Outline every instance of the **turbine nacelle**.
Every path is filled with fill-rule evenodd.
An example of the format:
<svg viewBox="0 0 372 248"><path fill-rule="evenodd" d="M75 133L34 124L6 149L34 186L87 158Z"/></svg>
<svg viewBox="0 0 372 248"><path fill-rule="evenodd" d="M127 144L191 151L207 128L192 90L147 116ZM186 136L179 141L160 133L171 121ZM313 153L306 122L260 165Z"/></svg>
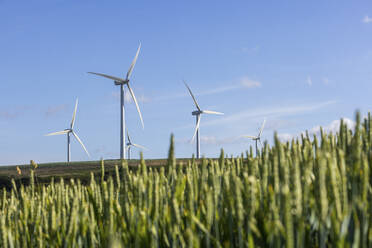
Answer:
<svg viewBox="0 0 372 248"><path fill-rule="evenodd" d="M126 143L127 147L125 148L128 149L131 147L136 147L143 150L149 150L145 147L137 144L131 143Z"/></svg>
<svg viewBox="0 0 372 248"><path fill-rule="evenodd" d="M193 111L192 114L194 116L199 115L203 113L203 111L199 110L195 110L197 111Z"/></svg>
<svg viewBox="0 0 372 248"><path fill-rule="evenodd" d="M126 80L118 81L115 80L114 83L116 85L124 85L129 83L129 81L127 78Z"/></svg>
<svg viewBox="0 0 372 248"><path fill-rule="evenodd" d="M224 115L224 113L220 112L213 111L207 110L195 110L197 111L193 111L192 114L193 116L197 116L203 114L211 114L220 115Z"/></svg>

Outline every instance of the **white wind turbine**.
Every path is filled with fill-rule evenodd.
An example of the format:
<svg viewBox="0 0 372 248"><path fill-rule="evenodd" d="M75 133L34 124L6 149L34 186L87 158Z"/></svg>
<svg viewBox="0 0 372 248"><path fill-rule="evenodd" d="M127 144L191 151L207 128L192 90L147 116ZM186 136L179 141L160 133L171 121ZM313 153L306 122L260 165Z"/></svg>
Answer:
<svg viewBox="0 0 372 248"><path fill-rule="evenodd" d="M131 141L128 130L127 131L127 136L128 142L126 143L126 147L128 154L128 159L131 159L131 147L135 147L143 150L149 150L145 147L131 142Z"/></svg>
<svg viewBox="0 0 372 248"><path fill-rule="evenodd" d="M197 109L198 110L191 112L193 113L191 114L196 116L196 126L194 134L192 138L192 142L194 139L196 135L196 158L200 158L200 124L201 114L208 114L223 115L224 113L214 111L206 110L201 110L191 90L184 80L184 83L188 90L194 102Z"/></svg>
<svg viewBox="0 0 372 248"><path fill-rule="evenodd" d="M90 157L89 153L81 140L76 133L73 128L74 128L76 114L78 102L78 98L76 101L75 108L73 114L72 120L69 128L62 131L55 132L47 134L46 136L58 135L67 134L67 162L70 162L70 134L72 134L81 145L89 157Z"/></svg>
<svg viewBox="0 0 372 248"><path fill-rule="evenodd" d="M261 136L265 125L266 119L264 119L264 120L257 136L243 136L243 137L251 139L255 141L256 151L256 157L258 154L258 141L260 144L262 149L263 146L261 142Z"/></svg>
<svg viewBox="0 0 372 248"><path fill-rule="evenodd" d="M124 85L127 85L129 91L133 99L137 109L142 125L143 129L144 127L144 123L142 117L142 115L135 96L129 84L130 80L129 79L131 75L137 59L141 48L141 43L138 48L135 56L126 75L126 78L124 79L117 77L104 74L100 73L90 72L87 73L93 74L104 77L110 79L114 81L115 85L120 85L120 93L121 91L120 98L120 111L121 115L120 122L121 120L120 131L120 157L121 159L125 159L125 153L124 151L126 150L125 145L126 147L125 140L125 119L124 98Z"/></svg>

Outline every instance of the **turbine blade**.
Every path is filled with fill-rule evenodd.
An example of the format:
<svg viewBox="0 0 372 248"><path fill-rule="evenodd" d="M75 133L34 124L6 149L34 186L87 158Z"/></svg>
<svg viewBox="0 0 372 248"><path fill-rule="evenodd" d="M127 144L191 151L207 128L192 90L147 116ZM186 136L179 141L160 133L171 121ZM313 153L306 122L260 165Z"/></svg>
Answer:
<svg viewBox="0 0 372 248"><path fill-rule="evenodd" d="M69 132L69 130L62 130L64 131L60 131L47 134L44 136L48 136L59 135L65 134Z"/></svg>
<svg viewBox="0 0 372 248"><path fill-rule="evenodd" d="M129 79L129 78L131 75L134 67L136 63L136 61L138 57L141 47L141 43L140 43L135 56L127 73L126 78L128 81Z"/></svg>
<svg viewBox="0 0 372 248"><path fill-rule="evenodd" d="M191 96L192 97L196 107L200 112L201 110L192 92L188 85L187 85L185 81L183 81L189 92Z"/></svg>
<svg viewBox="0 0 372 248"><path fill-rule="evenodd" d="M128 130L127 128L127 133L128 143L132 144L131 143L131 141Z"/></svg>
<svg viewBox="0 0 372 248"><path fill-rule="evenodd" d="M260 137L264 128L266 120L265 118L263 122L263 123L259 132L258 138L259 137Z"/></svg>
<svg viewBox="0 0 372 248"><path fill-rule="evenodd" d="M245 135L241 137L252 139L256 139L258 137L254 136L251 136Z"/></svg>
<svg viewBox="0 0 372 248"><path fill-rule="evenodd" d="M135 103L137 110L138 111L142 126L144 129L144 124L142 116L138 103L134 94L132 90L129 85L130 84L127 84L128 88L133 99Z"/></svg>
<svg viewBox="0 0 372 248"><path fill-rule="evenodd" d="M70 128L73 129L75 121L76 114L78 103L78 99L76 99L75 107L74 110L72 119L71 123Z"/></svg>
<svg viewBox="0 0 372 248"><path fill-rule="evenodd" d="M195 138L195 137L200 125L201 116L200 114L196 125L196 126L193 137L192 136L191 142L193 142Z"/></svg>
<svg viewBox="0 0 372 248"><path fill-rule="evenodd" d="M90 155L83 143L78 136L73 130L72 133L74 136L78 141L81 145L87 154L89 158L90 156Z"/></svg>
<svg viewBox="0 0 372 248"><path fill-rule="evenodd" d="M205 110L203 110L202 113L211 114L220 115L224 115L224 113L220 112Z"/></svg>
<svg viewBox="0 0 372 248"><path fill-rule="evenodd" d="M139 148L139 149L148 150L146 147L136 144L132 144L133 146Z"/></svg>
<svg viewBox="0 0 372 248"><path fill-rule="evenodd" d="M121 82L125 82L125 81L124 79L113 76L108 75L100 73L90 72L88 72L88 73L100 76L116 81Z"/></svg>
<svg viewBox="0 0 372 248"><path fill-rule="evenodd" d="M260 139L258 139L258 140L260 144L261 148L263 148L263 146Z"/></svg>

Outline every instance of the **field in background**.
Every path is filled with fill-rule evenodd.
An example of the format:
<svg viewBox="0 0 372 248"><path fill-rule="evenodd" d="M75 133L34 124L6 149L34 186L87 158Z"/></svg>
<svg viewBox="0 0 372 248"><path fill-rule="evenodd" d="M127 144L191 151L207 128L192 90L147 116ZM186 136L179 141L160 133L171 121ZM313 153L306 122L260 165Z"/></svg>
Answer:
<svg viewBox="0 0 372 248"><path fill-rule="evenodd" d="M83 182L88 182L92 173L96 174L101 173L102 161L104 164L106 175L112 175L115 170L115 166L121 167L123 162L119 159L116 160L92 161L86 161L70 162L68 165L66 162L50 163L37 164L38 166L35 170L35 178L37 182L44 183L50 182L52 178L56 179L63 178L66 180L73 179L79 179ZM27 165L18 165L21 171L20 175L17 170L17 165L7 166L0 166L0 187L11 187L11 180L14 179L16 183L23 183L28 184L30 179L30 173L33 168L31 164ZM146 165L150 168L159 168L167 164L167 159L153 159L151 160L145 160ZM140 164L141 160L137 159L125 160L126 165L127 163L129 169L136 170ZM181 158L183 159L177 159L178 163L186 165L193 159Z"/></svg>

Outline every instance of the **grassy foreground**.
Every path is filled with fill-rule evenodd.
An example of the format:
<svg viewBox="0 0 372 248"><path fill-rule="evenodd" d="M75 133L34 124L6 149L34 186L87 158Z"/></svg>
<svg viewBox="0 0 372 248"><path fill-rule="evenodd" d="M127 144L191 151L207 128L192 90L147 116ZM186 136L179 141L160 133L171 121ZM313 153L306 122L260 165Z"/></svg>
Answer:
<svg viewBox="0 0 372 248"><path fill-rule="evenodd" d="M266 146L257 158L251 152L236 158L225 158L222 150L219 160L204 159L201 164L189 161L177 164L174 154L173 141L170 146L169 157L163 166L155 169L147 166L142 159L138 170L131 170L126 162L115 167L113 176L104 177L105 166L96 178L92 175L87 185L82 184L80 180L72 179L67 182L62 179L52 181L49 185L35 183L32 169L28 186L17 186L14 180L11 190L3 190L0 200L0 247L200 247L372 247L372 120L370 116L362 122L357 114L357 124L354 131L347 130L345 125L341 124L339 135L322 134L320 139L304 135L301 140L281 144L277 138L273 147Z"/></svg>

